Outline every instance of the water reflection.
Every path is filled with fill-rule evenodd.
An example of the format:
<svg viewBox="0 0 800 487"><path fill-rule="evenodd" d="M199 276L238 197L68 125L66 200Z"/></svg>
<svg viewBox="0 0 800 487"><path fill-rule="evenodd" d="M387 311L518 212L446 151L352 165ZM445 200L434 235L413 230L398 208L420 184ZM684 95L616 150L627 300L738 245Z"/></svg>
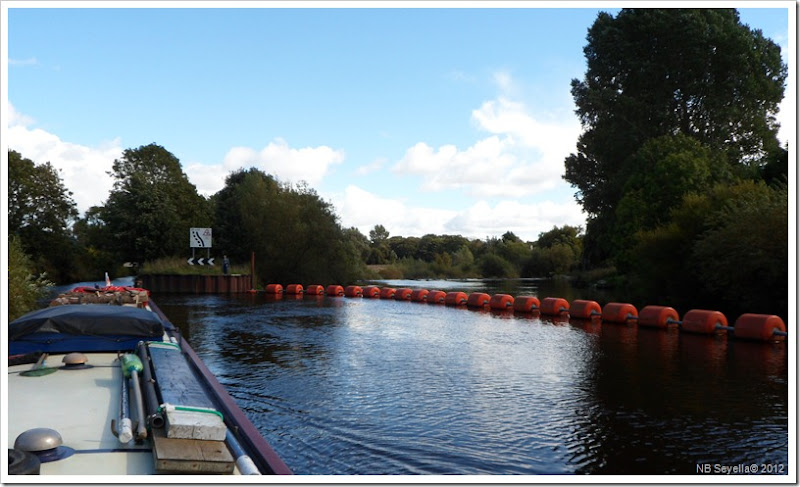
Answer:
<svg viewBox="0 0 800 487"><path fill-rule="evenodd" d="M604 474L694 474L697 462L726 463L787 461L787 358L785 344L769 345L729 341L723 336L710 337L594 321L551 319L510 312L480 311L393 300L314 297L278 299L261 295L187 297L168 295L154 297L295 473L307 474L534 474L581 473ZM542 291L549 284L534 281L516 283L515 295ZM508 283L490 283L472 289L493 293ZM425 283L414 287L446 289L443 282ZM568 297L566 292L546 293Z"/></svg>

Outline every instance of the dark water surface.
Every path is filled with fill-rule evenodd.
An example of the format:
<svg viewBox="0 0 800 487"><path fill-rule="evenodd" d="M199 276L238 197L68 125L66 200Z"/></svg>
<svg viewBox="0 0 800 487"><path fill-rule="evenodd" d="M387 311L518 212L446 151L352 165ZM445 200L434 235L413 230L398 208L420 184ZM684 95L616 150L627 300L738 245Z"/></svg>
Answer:
<svg viewBox="0 0 800 487"><path fill-rule="evenodd" d="M788 374L787 345L753 343L624 325L554 321L521 315L379 299L284 296L278 299L261 294L224 296L154 295L157 302L292 470L298 474L697 474L698 464L745 465L779 464L788 474ZM548 281L486 282L482 281L392 281L391 287L531 294L597 299L603 305L602 296L576 296Z"/></svg>

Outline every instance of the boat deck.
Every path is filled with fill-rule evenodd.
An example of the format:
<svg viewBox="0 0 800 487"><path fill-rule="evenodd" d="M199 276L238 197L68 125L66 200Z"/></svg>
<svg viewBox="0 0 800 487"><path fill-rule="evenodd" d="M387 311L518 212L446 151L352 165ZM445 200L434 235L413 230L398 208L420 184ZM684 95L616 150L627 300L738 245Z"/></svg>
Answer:
<svg viewBox="0 0 800 487"><path fill-rule="evenodd" d="M39 361L8 366L7 372L8 424L9 465L14 458L14 473L33 473L39 462L38 473L48 475L260 474L267 473L291 474L291 470L284 464L158 308L148 301L140 302L145 291L132 288L135 300L117 289L95 290L89 293L74 291L58 297L59 306L33 311L9 324L9 354L14 356L14 361ZM121 442L112 429L112 421L119 424L123 394L127 395L125 416L132 420L133 433L143 439ZM65 349L77 353L69 358L71 366L64 365ZM117 349L123 351L125 374ZM61 439L60 447L57 440L48 430L54 430ZM24 432L25 437L16 448L17 438ZM140 371L139 381L134 380L136 370ZM137 419L143 421L137 433ZM130 438L129 428L122 437ZM94 302L104 298L103 305Z"/></svg>
<svg viewBox="0 0 800 487"><path fill-rule="evenodd" d="M116 353L87 353L90 367L75 369L61 367L64 354L54 354L47 357L44 367L58 367L54 373L37 376L25 376L20 373L31 370L32 364L8 366L8 426L7 437L10 449L20 433L35 428L51 428L61 435L64 447L74 450L74 454L60 460L41 463L40 471L41 475L150 475L162 473L157 471L152 437L140 442L121 443L111 430L111 421L119 417L121 384L123 373ZM234 464L233 474L240 475L239 467ZM194 473L204 473L202 468ZM202 449L198 453L202 458Z"/></svg>
<svg viewBox="0 0 800 487"><path fill-rule="evenodd" d="M21 376L21 372L31 369L31 364L17 365L8 367L8 394L9 402L7 439L11 448L19 434L31 428L45 427L58 431L63 440L63 446L75 449L75 454L60 461L41 463L41 473L45 475L86 474L117 475L144 475L156 473L153 459L151 442L147 440L138 446L134 441L124 445L113 435L110 424L119 414L121 381L123 376L116 353L88 353L90 368L71 370L60 368L51 374L39 376ZM62 366L63 353L48 356L45 366Z"/></svg>

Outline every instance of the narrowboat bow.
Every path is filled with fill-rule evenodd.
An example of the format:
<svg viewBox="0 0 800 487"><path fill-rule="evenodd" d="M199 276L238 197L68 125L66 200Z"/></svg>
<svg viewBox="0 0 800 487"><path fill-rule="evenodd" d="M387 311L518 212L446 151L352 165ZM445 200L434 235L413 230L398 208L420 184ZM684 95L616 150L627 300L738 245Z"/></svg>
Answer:
<svg viewBox="0 0 800 487"><path fill-rule="evenodd" d="M149 298L149 293L144 289L109 286L105 288L77 288L54 299L50 307L28 313L9 324L8 410L9 474L78 475L223 474L288 474L292 473L159 308Z"/></svg>

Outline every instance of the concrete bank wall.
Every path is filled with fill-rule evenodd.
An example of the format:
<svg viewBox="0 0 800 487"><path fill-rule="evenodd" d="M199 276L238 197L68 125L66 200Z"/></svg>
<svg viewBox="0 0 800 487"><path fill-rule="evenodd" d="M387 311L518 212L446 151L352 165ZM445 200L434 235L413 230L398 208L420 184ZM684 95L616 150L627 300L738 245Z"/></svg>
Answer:
<svg viewBox="0 0 800 487"><path fill-rule="evenodd" d="M251 276L239 274L233 275L183 275L161 274L139 275L137 281L141 281L141 287L157 293L182 293L205 294L230 293L241 293L250 291L252 287Z"/></svg>

